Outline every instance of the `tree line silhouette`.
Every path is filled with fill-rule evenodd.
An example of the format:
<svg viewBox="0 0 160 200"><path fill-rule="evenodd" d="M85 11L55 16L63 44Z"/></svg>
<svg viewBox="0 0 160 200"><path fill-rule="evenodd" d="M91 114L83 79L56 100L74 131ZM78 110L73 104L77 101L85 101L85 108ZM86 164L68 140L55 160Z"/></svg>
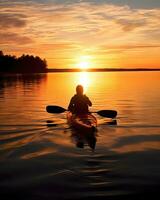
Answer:
<svg viewBox="0 0 160 200"><path fill-rule="evenodd" d="M2 50L1 52L0 50L0 73L43 73L47 72L47 62L45 59L41 59L39 56L27 55L23 54L22 56L18 57L17 57L13 55L4 55Z"/></svg>

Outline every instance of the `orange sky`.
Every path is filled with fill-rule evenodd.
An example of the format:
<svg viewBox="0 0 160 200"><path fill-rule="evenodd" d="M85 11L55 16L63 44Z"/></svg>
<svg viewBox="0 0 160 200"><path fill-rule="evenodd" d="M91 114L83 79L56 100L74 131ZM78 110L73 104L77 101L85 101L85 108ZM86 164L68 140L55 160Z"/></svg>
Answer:
<svg viewBox="0 0 160 200"><path fill-rule="evenodd" d="M109 68L113 67L124 68L136 67L153 68L160 68L160 7L152 6L153 7L134 6L123 4L116 4L115 1L108 3L108 1L77 1L67 1L73 3L65 3L65 1L42 1L19 1L13 0L12 4L5 0L0 1L0 50L3 50L5 54L13 54L19 56L24 53L29 54L34 54L46 59L48 63L48 68L69 68L84 67Z"/></svg>

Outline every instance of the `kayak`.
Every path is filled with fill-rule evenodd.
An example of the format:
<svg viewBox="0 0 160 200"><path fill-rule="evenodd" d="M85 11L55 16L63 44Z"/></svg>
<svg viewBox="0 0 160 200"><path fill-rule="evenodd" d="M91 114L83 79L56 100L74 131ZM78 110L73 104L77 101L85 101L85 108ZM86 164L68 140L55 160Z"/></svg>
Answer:
<svg viewBox="0 0 160 200"><path fill-rule="evenodd" d="M97 124L97 120L95 116L94 115L90 113L78 115L70 113L72 112L67 112L67 120L70 125L78 131L80 131L86 133L91 133L96 131Z"/></svg>

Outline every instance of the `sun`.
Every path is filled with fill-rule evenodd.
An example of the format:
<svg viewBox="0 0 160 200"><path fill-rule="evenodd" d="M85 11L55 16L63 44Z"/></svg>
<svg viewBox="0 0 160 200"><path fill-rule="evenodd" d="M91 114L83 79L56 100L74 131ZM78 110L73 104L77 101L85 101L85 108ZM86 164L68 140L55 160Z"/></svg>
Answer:
<svg viewBox="0 0 160 200"><path fill-rule="evenodd" d="M78 64L78 68L83 69L87 69L91 66L90 65L88 61L83 61Z"/></svg>
<svg viewBox="0 0 160 200"><path fill-rule="evenodd" d="M84 70L90 68L91 68L91 56L84 55L86 56L81 56L76 60L78 60L77 64L77 68Z"/></svg>

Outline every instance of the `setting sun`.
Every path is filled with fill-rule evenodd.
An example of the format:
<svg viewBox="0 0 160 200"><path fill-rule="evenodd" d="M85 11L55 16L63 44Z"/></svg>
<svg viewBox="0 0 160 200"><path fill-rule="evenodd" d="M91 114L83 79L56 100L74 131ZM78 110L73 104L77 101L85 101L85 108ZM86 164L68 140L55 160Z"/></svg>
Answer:
<svg viewBox="0 0 160 200"><path fill-rule="evenodd" d="M89 62L85 61L83 61L78 64L78 68L82 69L86 69L89 68Z"/></svg>
<svg viewBox="0 0 160 200"><path fill-rule="evenodd" d="M92 67L91 64L92 66L91 60L91 56L86 55L84 56L80 56L78 59L79 62L77 62L77 67L81 69L87 69Z"/></svg>

